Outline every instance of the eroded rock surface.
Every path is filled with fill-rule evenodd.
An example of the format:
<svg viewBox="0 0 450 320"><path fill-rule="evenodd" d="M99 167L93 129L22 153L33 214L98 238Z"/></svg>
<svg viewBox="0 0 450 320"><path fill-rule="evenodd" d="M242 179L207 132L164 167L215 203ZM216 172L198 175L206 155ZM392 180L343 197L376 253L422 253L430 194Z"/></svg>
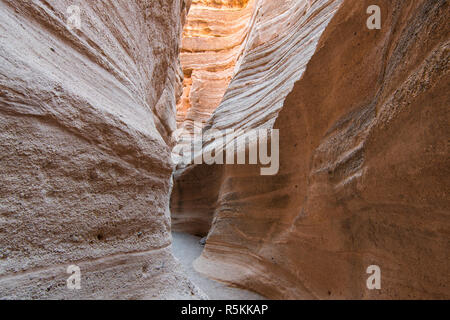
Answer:
<svg viewBox="0 0 450 320"><path fill-rule="evenodd" d="M261 23L268 28L281 28L275 37L272 30L258 33L263 40L243 54L243 61L232 80L221 104L213 114L208 126L218 128L259 128L272 125L280 130L280 172L275 176L262 177L258 166L226 165L211 166L201 165L191 166L177 172L172 203L176 219L183 219L183 211L193 215L195 204L201 203L194 221L203 220L203 233L209 233L205 251L196 263L196 269L211 277L253 290L270 298L358 298L429 298L448 299L450 295L448 283L450 242L448 179L449 174L448 147L449 63L449 9L447 1L381 1L382 30L368 30L366 10L374 1L339 1L310 1L308 25L301 25L299 18L291 20L300 24L296 32L285 32L292 12L283 24ZM382 289L370 291L366 286L366 268L371 265L381 266ZM276 11L296 4L272 0L267 13L279 18L285 16ZM316 30L317 43L305 40L308 45L286 39L304 31L306 38L312 31ZM298 56L271 52L293 42L289 53L298 52ZM336 13L328 25L323 15ZM208 201L201 202L200 193L205 189ZM325 21L317 29L310 26L321 19Z"/></svg>
<svg viewBox="0 0 450 320"><path fill-rule="evenodd" d="M244 130L271 127L284 100L296 81L300 78L319 41L320 36L342 1L318 1L262 0L255 4L245 45L235 69L233 77L220 104L206 123L206 127L224 131L228 129L237 129ZM174 229L191 233L194 229L196 235L204 235L208 233L214 212L219 205L218 193L222 185L222 166L208 166L200 165L177 170L174 176L176 182L172 197L171 207Z"/></svg>
<svg viewBox="0 0 450 320"><path fill-rule="evenodd" d="M220 103L234 73L236 62L244 48L250 26L255 0L230 1L202 0L194 0L191 6L187 22L184 28L183 36L182 49L180 56L184 74L183 89L183 94L177 106L177 119L178 125L183 127L189 132L193 132L195 123L200 129Z"/></svg>
<svg viewBox="0 0 450 320"><path fill-rule="evenodd" d="M181 94L181 70L178 59L183 19L190 1L173 0L167 1L78 1L81 12L81 29L69 30L67 9L74 3L64 0L40 1L1 0L0 5L0 182L0 298L82 298L137 299L200 298L205 297L184 275L171 253L170 216L168 205L171 188L170 134L175 128L175 93ZM71 264L81 267L81 290L68 290L66 286L66 268Z"/></svg>

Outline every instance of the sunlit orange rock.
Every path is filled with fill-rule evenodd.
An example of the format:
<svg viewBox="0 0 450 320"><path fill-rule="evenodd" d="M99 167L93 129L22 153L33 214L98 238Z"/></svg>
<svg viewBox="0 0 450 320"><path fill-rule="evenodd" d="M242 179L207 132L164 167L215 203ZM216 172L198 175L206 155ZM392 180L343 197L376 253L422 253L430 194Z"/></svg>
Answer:
<svg viewBox="0 0 450 320"><path fill-rule="evenodd" d="M188 131L193 132L194 122L198 122L200 126L208 120L221 101L230 81L233 76L236 63L244 47L250 26L250 21L253 14L255 0L231 1L218 1L205 0L201 1L193 1L183 33L182 50L180 56L184 74L183 95L177 106L177 123Z"/></svg>

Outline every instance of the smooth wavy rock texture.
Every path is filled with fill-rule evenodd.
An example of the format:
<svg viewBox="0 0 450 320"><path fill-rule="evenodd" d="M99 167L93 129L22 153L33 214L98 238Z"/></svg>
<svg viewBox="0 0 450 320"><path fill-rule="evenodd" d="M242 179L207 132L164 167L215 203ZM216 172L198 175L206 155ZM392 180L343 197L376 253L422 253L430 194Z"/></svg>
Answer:
<svg viewBox="0 0 450 320"><path fill-rule="evenodd" d="M177 106L177 120L178 126L182 126L187 132L194 133L194 124L198 123L199 128L208 120L221 101L234 72L236 62L244 48L245 41L248 35L250 19L252 17L255 0L235 1L228 1L193 1L183 33L182 50L180 56L184 74L183 89L183 95Z"/></svg>
<svg viewBox="0 0 450 320"><path fill-rule="evenodd" d="M183 21L190 1L171 0L77 1L81 11L81 29L69 29L67 22L71 13L66 10L74 3L68 0L36 1L1 0L0 5L0 194L0 299L65 298L134 299L204 298L203 294L186 278L171 253L169 199L171 188L170 134L175 128L175 93L181 94L181 69L178 58ZM81 290L69 290L66 286L68 265L78 265L81 269Z"/></svg>
<svg viewBox="0 0 450 320"><path fill-rule="evenodd" d="M293 85L301 76L318 43L320 36L340 5L340 0L331 1L319 0L321 1L260 0L255 5L247 37L231 81L220 104L206 123L205 127L221 130L234 129L245 130L259 128L271 128L287 94L292 90ZM221 167L209 167L201 165L181 168L174 173L175 186L172 196L171 207L173 226L176 230L193 232L198 235L208 234L213 214L217 207L217 195L222 184L217 172ZM204 87L209 87L207 82Z"/></svg>
<svg viewBox="0 0 450 320"><path fill-rule="evenodd" d="M279 28L277 34L260 32L261 43L243 54L242 61L209 125L218 128L264 127L271 124L280 131L280 172L275 176L260 176L259 166L240 165L190 166L177 172L172 207L176 206L175 217L181 221L183 212L191 213L207 185L207 199L214 201L201 203L196 219L211 227L195 231L209 234L204 252L195 264L196 269L211 277L255 291L269 298L360 299L417 299L450 299L448 282L450 242L448 179L449 174L448 127L450 34L448 1L408 1L398 0L379 2L382 19L382 30L368 30L366 9L374 2L345 0L339 5L334 1L312 1L309 23L301 25L299 18L291 20L300 24L298 32L321 38L317 43L305 40L309 45L294 45L284 54L270 54L293 42L294 32L287 31L289 19L284 23L262 23L271 16L282 20L279 10L295 5L272 0L266 7L266 15L258 20L266 29ZM373 264L381 268L381 290L368 290L366 269ZM321 32L312 32L315 20L323 20ZM338 8L329 25L326 19ZM293 74L281 81L282 74ZM303 68L293 68L303 62Z"/></svg>

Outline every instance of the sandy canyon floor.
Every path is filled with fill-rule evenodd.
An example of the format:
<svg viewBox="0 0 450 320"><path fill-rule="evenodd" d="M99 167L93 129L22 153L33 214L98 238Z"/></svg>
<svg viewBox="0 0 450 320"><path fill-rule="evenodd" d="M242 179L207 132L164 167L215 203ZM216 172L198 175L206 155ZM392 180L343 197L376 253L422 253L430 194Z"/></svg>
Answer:
<svg viewBox="0 0 450 320"><path fill-rule="evenodd" d="M202 254L203 247L199 242L201 238L185 233L173 232L173 252L176 258L180 261L188 276L211 300L264 300L265 298L255 293L237 288L230 287L223 283L207 278L195 270L192 263Z"/></svg>

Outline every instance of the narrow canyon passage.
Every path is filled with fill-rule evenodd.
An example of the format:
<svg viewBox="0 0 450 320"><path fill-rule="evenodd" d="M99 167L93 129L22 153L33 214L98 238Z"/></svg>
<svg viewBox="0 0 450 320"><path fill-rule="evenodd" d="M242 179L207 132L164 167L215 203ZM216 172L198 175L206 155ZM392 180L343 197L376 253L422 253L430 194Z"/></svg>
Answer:
<svg viewBox="0 0 450 320"><path fill-rule="evenodd" d="M174 182L170 205L173 231L208 237L202 253L194 238L176 233L174 248L196 251L194 257L180 256L194 280L198 275L191 267L195 257L195 270L215 279L251 290L271 299L379 299L448 297L450 293L442 274L449 274L448 207L447 184L440 173L448 171L448 151L441 141L449 133L444 109L448 107L448 49L448 1L390 1L379 7L383 17L382 29L369 28L367 11L373 1L332 0L304 0L194 1L185 24L180 58L184 76L182 95L177 102L177 127L184 130L175 148L180 160L186 153L192 162L178 164L173 175ZM277 145L279 170L273 175L263 175L259 166L236 162L233 154L229 163L228 150L244 149L249 157L252 149L243 137L248 133L269 128L279 132L279 140L268 139ZM381 267L383 276L383 290L368 290L367 271L373 266ZM211 151L227 154L212 165L201 160L211 159ZM226 136L224 140L207 138L208 133ZM201 140L185 143L193 136L198 136Z"/></svg>
<svg viewBox="0 0 450 320"><path fill-rule="evenodd" d="M450 205L449 109L450 101L450 9L448 0L381 1L365 0L77 0L0 0L0 269L0 300L73 299L151 300L258 299L376 300L381 299L450 299Z"/></svg>
<svg viewBox="0 0 450 320"><path fill-rule="evenodd" d="M173 232L172 235L173 239L172 246L174 255L181 263L189 279L207 295L209 299L214 300L263 300L263 297L255 293L237 288L230 287L223 283L212 280L202 275L195 270L193 266L194 261L200 256L204 247L200 243L201 238L187 233Z"/></svg>

